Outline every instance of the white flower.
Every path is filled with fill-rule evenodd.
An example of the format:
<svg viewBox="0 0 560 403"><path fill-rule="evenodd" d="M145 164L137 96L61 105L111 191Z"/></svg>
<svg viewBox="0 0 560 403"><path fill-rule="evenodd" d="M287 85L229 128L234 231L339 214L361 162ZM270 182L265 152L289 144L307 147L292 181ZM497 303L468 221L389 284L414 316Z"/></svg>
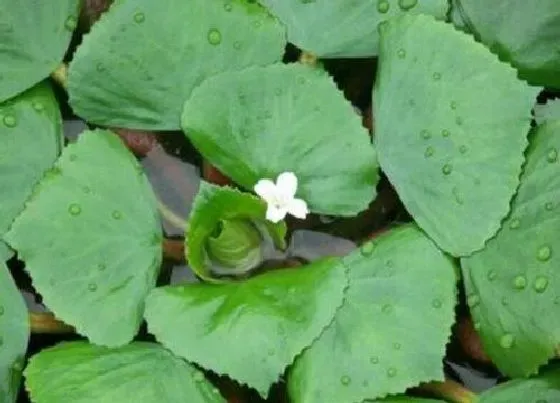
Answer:
<svg viewBox="0 0 560 403"><path fill-rule="evenodd" d="M254 187L255 193L261 197L267 204L266 219L275 223L280 221L285 218L286 214L289 213L297 218L304 219L309 212L307 204L304 200L295 198L298 182L296 175L292 172L283 172L278 177L275 184L271 179L260 179Z"/></svg>

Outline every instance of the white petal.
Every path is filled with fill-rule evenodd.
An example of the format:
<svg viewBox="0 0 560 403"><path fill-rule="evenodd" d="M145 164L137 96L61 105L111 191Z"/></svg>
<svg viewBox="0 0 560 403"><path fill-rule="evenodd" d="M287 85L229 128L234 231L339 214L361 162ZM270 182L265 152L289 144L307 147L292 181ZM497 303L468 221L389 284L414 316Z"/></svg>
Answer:
<svg viewBox="0 0 560 403"><path fill-rule="evenodd" d="M267 208L266 215L266 219L274 223L276 223L284 219L287 213L287 209L283 208L280 208L272 204L269 204Z"/></svg>
<svg viewBox="0 0 560 403"><path fill-rule="evenodd" d="M271 180L267 179L260 179L254 187L255 193L268 203L275 199L276 192L276 185Z"/></svg>
<svg viewBox="0 0 560 403"><path fill-rule="evenodd" d="M304 219L309 212L307 205L305 201L301 199L292 199L288 205L287 209L290 214L300 219Z"/></svg>
<svg viewBox="0 0 560 403"><path fill-rule="evenodd" d="M295 196L297 189L298 181L296 175L292 172L282 172L278 177L276 182L276 186L279 192L286 198L291 199Z"/></svg>

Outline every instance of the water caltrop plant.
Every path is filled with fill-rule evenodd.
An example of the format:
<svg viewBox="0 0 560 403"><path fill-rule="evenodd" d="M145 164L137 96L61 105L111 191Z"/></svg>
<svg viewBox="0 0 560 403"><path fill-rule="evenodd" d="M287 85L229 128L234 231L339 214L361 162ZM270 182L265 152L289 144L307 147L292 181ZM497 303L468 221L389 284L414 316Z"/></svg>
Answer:
<svg viewBox="0 0 560 403"><path fill-rule="evenodd" d="M560 345L560 101L560 25L559 0L540 0L537 4L520 0L471 0L210 0L0 1L0 403L177 402L207 403L236 402L352 403L357 402L560 402L560 368L555 361ZM185 223L160 200L124 131L156 140L179 139L192 146L194 154L224 180L224 186L205 174ZM479 394L448 378L443 365L447 349L463 337L457 331L465 317L487 365L498 370L504 382ZM321 221L324 232L360 227L356 250L342 256L334 254L311 260L268 259L271 252L284 257L295 231ZM183 245L183 256L196 280L172 283L165 270L173 242ZM63 118L73 114L88 125L76 140L65 139ZM32 348L45 321L70 333ZM175 220L185 233L178 243L163 231L163 219ZM50 313L38 314L26 306L22 290L37 297ZM376 215L390 194L398 215ZM351 70L343 80L336 66Z"/></svg>

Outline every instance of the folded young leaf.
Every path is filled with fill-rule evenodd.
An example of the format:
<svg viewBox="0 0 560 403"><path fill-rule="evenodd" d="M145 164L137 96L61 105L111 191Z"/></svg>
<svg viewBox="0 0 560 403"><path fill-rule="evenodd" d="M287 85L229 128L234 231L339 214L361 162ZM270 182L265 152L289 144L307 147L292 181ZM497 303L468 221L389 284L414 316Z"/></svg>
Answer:
<svg viewBox="0 0 560 403"><path fill-rule="evenodd" d="M154 196L147 179L138 163L118 137L109 131L95 130L82 133L77 142L65 148L60 158L35 189L23 212L14 222L5 239L19 254L32 278L35 289L41 294L46 305L62 320L95 343L110 346L117 346L128 343L136 333L142 318L145 297L154 286L161 260L161 225Z"/></svg>
<svg viewBox="0 0 560 403"><path fill-rule="evenodd" d="M216 285L212 284L199 284L158 288L152 291L146 302L146 318L150 332L165 346L178 355L218 374L225 374L235 380L255 388L261 396L266 397L270 386L277 381L285 369L302 350L310 345L331 321L342 302L347 281L345 269L336 258L330 258L295 269L285 269L264 274L243 282Z"/></svg>
<svg viewBox="0 0 560 403"><path fill-rule="evenodd" d="M21 372L23 368L29 336L29 330L28 313L26 305L7 268L3 262L0 262L0 402L5 403L15 403L19 391L21 376Z"/></svg>
<svg viewBox="0 0 560 403"><path fill-rule="evenodd" d="M349 284L343 305L337 313L334 320L315 342L297 358L288 378L289 393L293 403L355 402L401 392L424 381L443 380L442 360L454 318L456 276L452 261L428 238L416 226L406 226L391 231L363 245L360 250L349 255L342 261L348 269Z"/></svg>
<svg viewBox="0 0 560 403"><path fill-rule="evenodd" d="M81 342L65 342L44 350L34 355L25 371L26 387L34 403L51 403L55 402L76 403L106 402L165 403L187 402L192 403L226 403L220 392L205 379L203 373L157 344L137 342L115 349L110 349Z"/></svg>
<svg viewBox="0 0 560 403"><path fill-rule="evenodd" d="M272 239L275 246L280 249L286 249L285 237L287 229L284 221L274 224L265 220L266 204L253 195L241 192L232 188L216 186L202 181L198 193L194 200L188 223L188 228L185 240L189 264L198 275L208 281L214 281L210 268L212 257L207 247L209 241L213 234L222 223L233 220L239 220L248 226L252 226L257 223L262 225ZM262 241L258 239L258 245L254 247L260 251ZM236 261L231 264L240 263L245 259L237 257ZM231 273L235 273L235 267L231 267ZM258 231L255 226L254 231Z"/></svg>
<svg viewBox="0 0 560 403"><path fill-rule="evenodd" d="M514 380L501 384L483 392L479 396L478 403L501 403L524 402L549 403L560 401L560 369L557 365L530 379L518 380Z"/></svg>
<svg viewBox="0 0 560 403"><path fill-rule="evenodd" d="M530 113L539 89L530 87L516 77L517 73L471 37L454 29L452 25L436 21L431 16L401 16L384 25L381 43L380 62L375 92L376 143L381 166L395 187L401 199L415 220L442 249L455 256L466 256L482 248L485 242L498 231L501 221L508 213L510 201L518 185L531 118Z"/></svg>
<svg viewBox="0 0 560 403"><path fill-rule="evenodd" d="M461 0L456 3L460 6L461 18L465 23L484 43L503 58L519 69L521 77L534 84L560 89L560 9L558 0L540 0L536 3L524 0L496 0L489 4L487 0Z"/></svg>
<svg viewBox="0 0 560 403"><path fill-rule="evenodd" d="M400 14L407 13L418 13L431 14L440 19L445 19L448 5L446 0L398 0L380 0L376 1L368 0L331 0L326 2L311 0L258 0L263 4L286 25L288 33L288 40L299 47L320 57L325 58L364 57L377 55L378 49L379 36L377 27L381 22Z"/></svg>
<svg viewBox="0 0 560 403"><path fill-rule="evenodd" d="M159 0L116 1L108 12L93 26L90 34L86 35L70 66L68 81L70 104L76 113L89 121L109 126L151 130L174 130L180 128L180 118L182 106L194 87L208 77L224 71L236 70L252 65L265 65L282 60L286 41L283 27L260 6L247 0Z"/></svg>
<svg viewBox="0 0 560 403"><path fill-rule="evenodd" d="M317 213L350 216L355 215L366 208L375 195L375 188L378 178L376 154L361 120L328 75L323 71L298 64L278 65L249 68L239 72L225 73L210 78L194 90L191 98L186 102L182 118L182 127L197 149L214 165L237 183L250 190L262 178L274 179L283 172L294 172L298 179L297 197L306 201L310 210Z"/></svg>
<svg viewBox="0 0 560 403"><path fill-rule="evenodd" d="M62 60L71 38L72 33L77 24L80 0L58 0L54 2L48 2L32 0L18 0L17 4L10 0L0 0L0 102L12 97L31 87L49 76Z"/></svg>
<svg viewBox="0 0 560 403"><path fill-rule="evenodd" d="M2 192L0 204L0 247L4 252L2 256L6 255L9 250L1 240L16 216L23 210L25 201L30 195L34 186L54 163L59 155L62 147L62 123L59 108L51 88L48 84L42 83L11 100L0 104L0 142L1 146L0 169L0 188Z"/></svg>
<svg viewBox="0 0 560 403"><path fill-rule="evenodd" d="M560 239L558 235L560 216L560 120L541 125L534 131L519 189L513 201L511 212L495 238L491 239L483 250L468 258L462 259L464 279L475 327L480 333L485 351L502 372L513 377L526 376L536 372L539 367L555 355L560 341L560 275L558 268L560 261Z"/></svg>

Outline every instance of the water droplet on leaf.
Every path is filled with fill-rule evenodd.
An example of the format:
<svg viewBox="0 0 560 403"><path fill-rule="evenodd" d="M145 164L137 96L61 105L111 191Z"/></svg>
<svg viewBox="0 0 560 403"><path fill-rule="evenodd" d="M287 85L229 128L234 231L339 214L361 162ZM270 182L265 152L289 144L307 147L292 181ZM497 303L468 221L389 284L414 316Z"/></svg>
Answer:
<svg viewBox="0 0 560 403"><path fill-rule="evenodd" d="M446 129L443 129L441 133L443 137L449 137L450 135L450 131Z"/></svg>
<svg viewBox="0 0 560 403"><path fill-rule="evenodd" d="M390 5L388 1L386 0L378 0L377 7L378 12L384 14L388 12L390 8Z"/></svg>
<svg viewBox="0 0 560 403"><path fill-rule="evenodd" d="M432 76L433 80L435 81L439 81L441 78L441 73L437 72L434 72Z"/></svg>
<svg viewBox="0 0 560 403"><path fill-rule="evenodd" d="M398 49L397 54L398 58L402 59L405 58L406 54L406 51L405 50L401 48L402 49Z"/></svg>
<svg viewBox="0 0 560 403"><path fill-rule="evenodd" d="M549 281L547 277L543 276L540 276L535 279L533 287L534 287L535 291L539 293L543 293L546 289L548 287Z"/></svg>
<svg viewBox="0 0 560 403"><path fill-rule="evenodd" d="M235 41L233 45L234 49L236 50L240 50L242 47L242 43L239 41Z"/></svg>
<svg viewBox="0 0 560 403"><path fill-rule="evenodd" d="M391 367L387 369L387 376L391 378L395 377L397 373L397 370L395 368Z"/></svg>
<svg viewBox="0 0 560 403"><path fill-rule="evenodd" d="M553 163L557 161L558 157L558 152L556 148L550 148L547 153L547 160L549 163Z"/></svg>
<svg viewBox="0 0 560 403"><path fill-rule="evenodd" d="M452 170L452 168L451 164L445 164L442 168L442 172L444 175L448 175L451 174Z"/></svg>
<svg viewBox="0 0 560 403"><path fill-rule="evenodd" d="M112 215L113 219L118 220L120 220L122 217L122 213L118 210L114 210L112 213Z"/></svg>
<svg viewBox="0 0 560 403"><path fill-rule="evenodd" d="M455 110L457 107L457 103L455 101L451 101L450 105L451 109Z"/></svg>
<svg viewBox="0 0 560 403"><path fill-rule="evenodd" d="M460 153L462 154L466 154L467 150L468 152L468 147L465 145L461 145L459 149Z"/></svg>
<svg viewBox="0 0 560 403"><path fill-rule="evenodd" d="M513 284L516 289L520 289L520 290L525 288L527 284L527 280L525 276L521 275L517 276L516 276L513 281Z"/></svg>
<svg viewBox="0 0 560 403"><path fill-rule="evenodd" d="M76 17L72 16L69 16L65 21L65 27L68 31L72 31L76 28L77 24L77 21Z"/></svg>
<svg viewBox="0 0 560 403"><path fill-rule="evenodd" d="M360 249L362 256L367 257L371 256L375 247L373 243L374 242L368 241L362 245Z"/></svg>
<svg viewBox="0 0 560 403"><path fill-rule="evenodd" d="M38 101L33 101L32 104L33 109L38 112L42 112L44 109L44 104L42 102Z"/></svg>
<svg viewBox="0 0 560 403"><path fill-rule="evenodd" d="M208 31L207 37L208 41L210 44L215 46L220 44L222 40L222 36L219 30L213 28Z"/></svg>
<svg viewBox="0 0 560 403"><path fill-rule="evenodd" d="M399 2L398 3L400 8L404 11L411 9L416 6L417 2L417 0L399 0Z"/></svg>
<svg viewBox="0 0 560 403"><path fill-rule="evenodd" d="M233 9L231 2L227 1L229 2L224 3L224 7L225 11L229 12L232 11L232 7Z"/></svg>
<svg viewBox="0 0 560 403"><path fill-rule="evenodd" d="M401 344L397 342L393 343L393 348L396 350L400 350L401 348Z"/></svg>
<svg viewBox="0 0 560 403"><path fill-rule="evenodd" d="M545 209L548 211L552 211L554 208L554 204L551 202L547 202L545 205Z"/></svg>
<svg viewBox="0 0 560 403"><path fill-rule="evenodd" d="M76 216L80 214L82 210L81 209L80 205L76 204L77 203L73 203L69 205L68 211L71 215Z"/></svg>
<svg viewBox="0 0 560 403"><path fill-rule="evenodd" d="M490 281L494 281L496 279L497 275L497 274L494 270L490 270L487 274L487 279Z"/></svg>
<svg viewBox="0 0 560 403"><path fill-rule="evenodd" d="M3 122L6 127L12 128L16 126L17 124L17 119L12 115L7 115L3 117Z"/></svg>
<svg viewBox="0 0 560 403"><path fill-rule="evenodd" d="M93 283L89 283L91 284L88 284L88 290L91 292L95 292L97 289L97 284Z"/></svg>
<svg viewBox="0 0 560 403"><path fill-rule="evenodd" d="M431 133L427 130L422 130L420 134L422 138L426 140L431 138Z"/></svg>
<svg viewBox="0 0 560 403"><path fill-rule="evenodd" d="M375 364L374 365L379 363L379 358L376 356L371 356L369 360L371 364Z"/></svg>
<svg viewBox="0 0 560 403"><path fill-rule="evenodd" d="M382 308L382 312L386 314L391 313L393 308L392 309L392 305L388 304L384 304Z"/></svg>
<svg viewBox="0 0 560 403"><path fill-rule="evenodd" d="M480 302L480 297L476 294L472 294L467 297L467 301L468 305L472 308L476 307Z"/></svg>
<svg viewBox="0 0 560 403"><path fill-rule="evenodd" d="M513 219L510 223L509 227L511 228L509 229L516 229L520 227L520 220L518 219Z"/></svg>
<svg viewBox="0 0 560 403"><path fill-rule="evenodd" d="M509 349L513 347L514 343L514 336L511 334L507 333L503 335L502 335L500 339L500 346L505 349Z"/></svg>
<svg viewBox="0 0 560 403"><path fill-rule="evenodd" d="M543 245L538 249L537 254L537 259L544 262L549 260L552 254L552 251L549 245Z"/></svg>
<svg viewBox="0 0 560 403"><path fill-rule="evenodd" d="M442 304L441 300L436 298L432 302L432 306L437 309L441 308Z"/></svg>
<svg viewBox="0 0 560 403"><path fill-rule="evenodd" d="M428 146L425 151L424 154L425 157L427 158L432 157L435 151L433 147L432 146Z"/></svg>
<svg viewBox="0 0 560 403"><path fill-rule="evenodd" d="M137 23L143 23L145 21L145 17L144 13L141 12L137 12L134 16L134 21Z"/></svg>
<svg viewBox="0 0 560 403"><path fill-rule="evenodd" d="M341 382L344 386L348 386L351 382L351 381L350 377L345 375L346 376L342 376L340 380Z"/></svg>

